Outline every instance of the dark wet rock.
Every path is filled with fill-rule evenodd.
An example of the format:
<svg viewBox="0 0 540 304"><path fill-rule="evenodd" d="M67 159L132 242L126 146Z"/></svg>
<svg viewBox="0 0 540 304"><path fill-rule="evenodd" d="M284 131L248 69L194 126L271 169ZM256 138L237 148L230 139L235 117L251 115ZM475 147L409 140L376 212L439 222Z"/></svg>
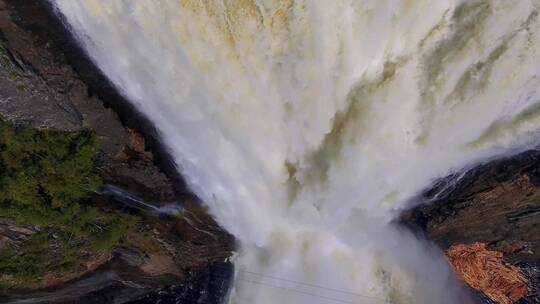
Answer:
<svg viewBox="0 0 540 304"><path fill-rule="evenodd" d="M402 215L405 222L410 223L426 232L427 238L435 240L444 250L454 244L480 242L489 244L490 248L500 251L505 252L505 259L512 263L521 262L527 262L532 263L540 261L540 186L535 184L540 168L540 152L536 150L531 150L512 157L497 160L483 164L467 172L452 188L435 198L431 197L446 183L441 182L424 194L425 201L432 200L431 204L418 206Z"/></svg>
<svg viewBox="0 0 540 304"><path fill-rule="evenodd" d="M31 304L37 303L60 304L92 304L115 303L146 304L221 304L227 298L233 274L233 267L231 263L225 262L218 262L210 265L204 269L192 272L181 284L172 277L164 277L151 281L139 280L133 281L130 274L113 272L106 270L97 273L60 291L52 292L44 292L38 297L25 302ZM7 303L18 303L8 299Z"/></svg>
<svg viewBox="0 0 540 304"><path fill-rule="evenodd" d="M217 263L201 271L193 274L188 285L184 284L179 286L173 286L142 297L128 304L159 304L157 303L168 304L178 303L187 304L219 304L224 302L228 295L231 282L230 278L233 276L233 268L231 263Z"/></svg>
<svg viewBox="0 0 540 304"><path fill-rule="evenodd" d="M506 262L519 267L526 273L534 290L530 296L516 303L540 303L538 292L538 271L540 263L540 150L530 150L514 156L490 161L471 169L462 176L455 175L439 181L419 198L428 203L418 206L404 213L401 219L405 224L422 233L430 240L435 241L445 252L452 246L462 244L485 243L490 250L501 252Z"/></svg>

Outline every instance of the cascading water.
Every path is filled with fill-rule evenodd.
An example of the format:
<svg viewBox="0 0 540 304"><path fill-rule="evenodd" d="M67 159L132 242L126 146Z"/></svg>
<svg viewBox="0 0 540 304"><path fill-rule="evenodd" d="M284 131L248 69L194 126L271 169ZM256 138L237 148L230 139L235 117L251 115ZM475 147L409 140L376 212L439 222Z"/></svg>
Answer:
<svg viewBox="0 0 540 304"><path fill-rule="evenodd" d="M540 44L539 0L531 0L193 0L50 0L64 17L93 60L125 96L154 122L191 188L204 200L219 223L238 238L242 246L235 262L238 272L231 303L468 303L439 252L390 224L408 200L436 179L486 158L532 146L540 129Z"/></svg>

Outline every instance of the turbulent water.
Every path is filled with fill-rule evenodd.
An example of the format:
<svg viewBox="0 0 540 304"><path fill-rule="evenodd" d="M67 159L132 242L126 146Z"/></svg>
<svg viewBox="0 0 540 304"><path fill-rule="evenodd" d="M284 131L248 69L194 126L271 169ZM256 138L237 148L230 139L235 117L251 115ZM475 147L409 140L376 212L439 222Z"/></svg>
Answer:
<svg viewBox="0 0 540 304"><path fill-rule="evenodd" d="M438 251L390 223L412 198L436 179L493 156L509 153L534 145L540 126L540 28L538 0L183 0L50 0L64 17L93 60L128 99L154 122L191 188L204 200L217 220L240 240L241 246L235 260L237 275L230 303L412 303L467 303L467 298Z"/></svg>

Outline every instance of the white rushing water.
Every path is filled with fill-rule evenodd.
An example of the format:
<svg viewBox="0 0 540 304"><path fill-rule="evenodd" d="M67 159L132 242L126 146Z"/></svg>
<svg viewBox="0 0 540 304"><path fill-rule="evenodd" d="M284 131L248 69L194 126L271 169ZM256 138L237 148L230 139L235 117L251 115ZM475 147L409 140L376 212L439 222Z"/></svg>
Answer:
<svg viewBox="0 0 540 304"><path fill-rule="evenodd" d="M532 145L540 128L540 66L539 0L186 0L50 0L63 15L93 60L129 100L154 122L191 188L208 206L220 224L237 237L242 245L236 258L237 278L230 303L299 303L303 304L334 303L468 303L440 252L390 224L407 202L436 179L487 158L510 153Z"/></svg>

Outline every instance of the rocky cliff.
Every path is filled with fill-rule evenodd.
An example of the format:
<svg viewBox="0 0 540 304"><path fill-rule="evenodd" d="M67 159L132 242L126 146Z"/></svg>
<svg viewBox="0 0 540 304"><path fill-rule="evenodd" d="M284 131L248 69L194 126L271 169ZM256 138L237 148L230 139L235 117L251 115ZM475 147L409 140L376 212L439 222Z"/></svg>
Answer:
<svg viewBox="0 0 540 304"><path fill-rule="evenodd" d="M401 218L405 223L429 239L435 241L446 253L452 266L466 283L485 294L487 298L496 303L540 303L539 287L540 273L540 150L530 150L511 157L488 161L460 175L450 176L439 181L419 198L427 203L406 212Z"/></svg>
<svg viewBox="0 0 540 304"><path fill-rule="evenodd" d="M0 217L0 255L16 248L26 248L40 236L41 254L61 258L73 248L85 248L75 252L80 260L58 269L44 263L43 269L33 270L32 276L21 276L12 268L1 274L0 302L9 302L21 299L42 303L128 303L153 303L160 299L181 299L187 303L217 303L225 296L232 273L232 266L226 262L233 248L233 239L214 222L197 200L185 187L174 166L157 140L151 124L129 106L78 48L45 1L17 0L1 0L0 7L0 118L12 126L15 131L31 129L60 132L68 137L79 132L92 132L99 140L94 170L103 185L112 185L122 190L121 195L106 195L98 189L88 194L80 206L108 214L126 215L134 219L134 225L122 232L121 238L108 249L90 250L91 246L80 246L70 238L64 243L60 232L53 223L25 224L8 216ZM178 211L172 214L153 213L126 203L125 195L130 200L158 208L165 205L175 205ZM93 243L82 236L80 243ZM26 256L35 257L29 249ZM17 254L8 256L16 259Z"/></svg>

